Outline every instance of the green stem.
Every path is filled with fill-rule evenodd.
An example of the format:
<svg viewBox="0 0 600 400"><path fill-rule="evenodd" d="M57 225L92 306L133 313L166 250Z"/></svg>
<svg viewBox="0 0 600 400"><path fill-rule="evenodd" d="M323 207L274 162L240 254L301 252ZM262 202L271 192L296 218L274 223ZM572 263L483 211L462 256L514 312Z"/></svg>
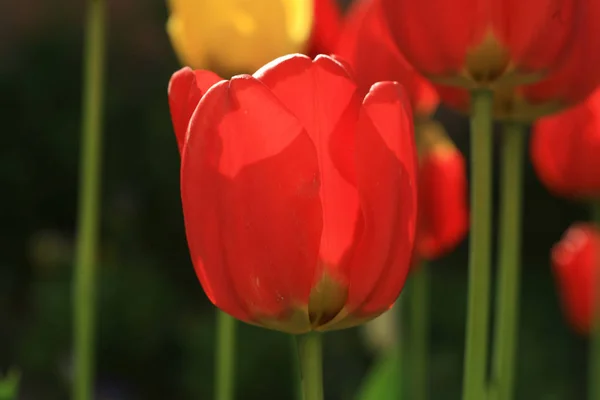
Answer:
<svg viewBox="0 0 600 400"><path fill-rule="evenodd" d="M80 161L79 208L74 279L74 365L75 377L72 396L74 400L89 400L93 398L94 356L95 305L96 260L99 212L101 138L102 126L104 61L105 46L104 39L105 17L105 5L103 0L89 0L86 27L85 46L83 96L82 148Z"/></svg>
<svg viewBox="0 0 600 400"><path fill-rule="evenodd" d="M410 347L407 348L410 352L410 364L411 378L409 383L410 387L410 394L409 398L415 400L423 400L427 399L427 362L429 355L428 345L429 337L429 274L428 265L423 262L413 274L409 293L410 315Z"/></svg>
<svg viewBox="0 0 600 400"><path fill-rule="evenodd" d="M589 391L588 395L590 400L600 400L600 290L596 290L596 294L594 312L594 320L590 346L589 373L588 379ZM596 200L592 205L592 219L598 229L600 229L600 200ZM597 263L595 282L596 288L600 287L600 256L596 258Z"/></svg>
<svg viewBox="0 0 600 400"><path fill-rule="evenodd" d="M232 400L234 396L235 380L234 382L235 366L235 339L236 319L223 312L217 311L217 346L216 369L216 385L215 400Z"/></svg>
<svg viewBox="0 0 600 400"><path fill-rule="evenodd" d="M299 361L298 345L297 344L296 338L294 335L290 335L291 352L292 370L292 375L293 389L294 393L293 398L295 400L303 400L302 382Z"/></svg>
<svg viewBox="0 0 600 400"><path fill-rule="evenodd" d="M393 313L395 313L393 322L397 330L398 335L391 350L397 358L396 371L396 376L392 378L397 379L398 385L397 393L400 399L404 399L406 397L410 381L405 371L409 371L411 367L410 362L405 356L405 352L411 347L410 338L407 331L407 320L406 316L407 312L406 302L407 298L406 292L404 289L400 296L396 301L391 311Z"/></svg>
<svg viewBox="0 0 600 400"><path fill-rule="evenodd" d="M513 399L515 371L515 359L517 344L518 308L520 284L521 220L522 191L523 181L523 167L525 147L525 125L518 123L507 122L504 126L502 148L500 226L496 313L492 369L493 395L493 400L508 400Z"/></svg>
<svg viewBox="0 0 600 400"><path fill-rule="evenodd" d="M298 346L298 350L302 379L302 383L304 396L304 400L323 400L322 354L322 338L320 333L314 332L301 335L296 336Z"/></svg>
<svg viewBox="0 0 600 400"><path fill-rule="evenodd" d="M492 109L492 92L487 90L477 90L472 92L471 137L471 214L468 299L463 385L463 400L480 400L484 398L484 393L487 365L490 271L491 251L492 185L492 144L493 140Z"/></svg>

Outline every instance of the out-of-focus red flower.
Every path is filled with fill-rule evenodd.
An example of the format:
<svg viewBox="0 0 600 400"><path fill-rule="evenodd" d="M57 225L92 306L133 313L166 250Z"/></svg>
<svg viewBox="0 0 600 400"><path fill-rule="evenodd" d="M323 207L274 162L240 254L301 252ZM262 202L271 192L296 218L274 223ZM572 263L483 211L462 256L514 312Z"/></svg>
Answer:
<svg viewBox="0 0 600 400"><path fill-rule="evenodd" d="M422 259L432 260L443 256L452 251L465 237L469 228L468 192L466 172L466 165L464 157L447 136L442 126L435 122L429 122L420 126L417 130L417 138L420 155L418 175L419 181L418 203L419 207L415 251L415 263Z"/></svg>
<svg viewBox="0 0 600 400"><path fill-rule="evenodd" d="M540 119L534 126L531 141L530 151L533 165L541 181L555 194L566 197L583 198L600 198L600 90L598 90L583 103L559 114Z"/></svg>
<svg viewBox="0 0 600 400"><path fill-rule="evenodd" d="M319 54L330 54L334 52L341 30L342 20L340 8L336 0L314 0L314 11L312 31L308 44L307 54L312 57L316 57Z"/></svg>
<svg viewBox="0 0 600 400"><path fill-rule="evenodd" d="M593 93L600 83L600 69L596 67L600 64L600 23L600 2L593 0L578 0L579 11L579 22L575 24L574 37L558 68L547 75L545 79L522 88L522 96L531 104L538 105L554 101L554 110L562 110L582 102Z"/></svg>
<svg viewBox="0 0 600 400"><path fill-rule="evenodd" d="M390 21L397 21L391 30L400 48L418 70L436 82L436 88L442 101L454 108L468 113L470 109L470 88L477 86L490 87L494 92L494 114L495 118L528 121L557 112L583 101L600 83L600 69L594 67L600 64L600 23L600 2L592 0L536 0L527 2L526 6L515 0L461 0L451 3L444 0L431 1L383 0L388 8L386 14ZM472 43L470 47L464 47L464 43ZM397 23L400 19L406 23Z"/></svg>
<svg viewBox="0 0 600 400"><path fill-rule="evenodd" d="M583 334L589 333L592 324L595 292L597 275L600 270L600 231L592 225L580 223L574 225L568 229L561 240L553 248L551 253L552 265L564 312L569 322L575 330Z"/></svg>
<svg viewBox="0 0 600 400"><path fill-rule="evenodd" d="M182 150L181 191L187 238L193 263L203 288L213 304L240 320L270 328L292 333L350 327L366 321L387 310L399 295L407 275L415 236L417 210L416 155L409 102L401 86L391 82L376 83L365 97L359 95L353 78L341 63L328 56L319 56L313 60L303 55L291 55L274 60L252 75L242 75L216 84L206 91L191 116L186 135L176 134ZM179 115L186 98L193 104L195 100L182 89L183 99L172 99L172 116ZM175 73L171 87L175 87L183 73ZM188 85L194 91L198 84L192 80Z"/></svg>
<svg viewBox="0 0 600 400"><path fill-rule="evenodd" d="M450 84L469 88L489 84L507 84L530 83L541 78L551 68L558 63L569 45L585 0L530 0L525 3L517 0L382 0L387 20L393 37L400 50L411 64L426 76Z"/></svg>
<svg viewBox="0 0 600 400"><path fill-rule="evenodd" d="M359 0L354 3L346 16L339 43L335 53L349 62L355 73L357 82L360 90L366 93L373 83L384 80L390 80L399 82L406 88L416 117L425 117L433 113L438 105L438 96L432 85L424 78L409 64L398 50L391 37L384 18L380 0Z"/></svg>

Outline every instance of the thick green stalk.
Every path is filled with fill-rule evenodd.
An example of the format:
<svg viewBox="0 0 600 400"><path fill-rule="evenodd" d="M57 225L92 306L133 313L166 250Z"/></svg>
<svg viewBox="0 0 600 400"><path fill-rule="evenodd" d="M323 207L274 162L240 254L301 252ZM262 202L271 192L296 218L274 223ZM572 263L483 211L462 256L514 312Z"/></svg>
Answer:
<svg viewBox="0 0 600 400"><path fill-rule="evenodd" d="M323 400L323 387L322 364L322 334L314 332L296 336L302 379L302 383L304 396L304 400Z"/></svg>
<svg viewBox="0 0 600 400"><path fill-rule="evenodd" d="M526 137L523 124L508 122L504 125L502 148L500 225L496 312L492 372L492 399L497 400L510 400L514 397L515 359L517 344L518 310L520 283L521 219L524 153Z"/></svg>
<svg viewBox="0 0 600 400"><path fill-rule="evenodd" d="M410 381L408 384L410 388L409 398L413 400L426 400L428 396L427 391L428 386L427 379L428 372L427 368L429 353L428 347L429 339L429 270L429 266L424 262L418 266L411 279L409 291L410 319L410 345L407 349L410 353L409 359L411 364L405 369L410 371Z"/></svg>
<svg viewBox="0 0 600 400"><path fill-rule="evenodd" d="M301 374L300 370L299 361L298 345L295 336L290 335L291 353L292 369L293 395L293 400L303 400L303 395Z"/></svg>
<svg viewBox="0 0 600 400"><path fill-rule="evenodd" d="M85 41L85 66L83 88L83 113L81 150L77 238L74 278L74 296L73 300L74 312L74 367L75 375L72 396L74 400L89 400L93 399L94 381L94 354L96 259L97 251L100 189L102 113L103 107L103 82L105 45L104 40L105 18L105 4L103 0L89 0Z"/></svg>
<svg viewBox="0 0 600 400"><path fill-rule="evenodd" d="M235 372L235 363L236 319L221 311L217 311L217 340L216 373L216 383L215 400L233 400L234 396L235 382L234 378Z"/></svg>
<svg viewBox="0 0 600 400"><path fill-rule="evenodd" d="M600 400L600 290L596 290L595 301L593 326L590 345L589 366L589 372L588 381L589 391L588 398L591 400ZM597 199L592 205L592 219L596 226L600 229L600 200ZM595 284L596 288L600 288L600 256L597 256L596 261L598 263L596 270Z"/></svg>
<svg viewBox="0 0 600 400"><path fill-rule="evenodd" d="M471 115L471 214L468 300L463 385L463 400L480 400L484 398L487 362L490 272L491 256L492 182L492 148L493 138L492 109L492 92L488 90L474 90L471 99L472 106Z"/></svg>

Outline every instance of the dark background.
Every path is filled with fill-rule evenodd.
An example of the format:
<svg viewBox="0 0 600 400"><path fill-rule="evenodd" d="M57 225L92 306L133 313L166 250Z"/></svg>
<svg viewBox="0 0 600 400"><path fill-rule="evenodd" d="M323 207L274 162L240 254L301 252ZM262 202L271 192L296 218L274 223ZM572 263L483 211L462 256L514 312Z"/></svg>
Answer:
<svg viewBox="0 0 600 400"><path fill-rule="evenodd" d="M168 11L163 1L113 0L109 2L109 29L103 162L101 257L98 274L99 306L97 341L99 399L208 399L212 396L215 312L202 291L190 263L183 228L178 179L179 158L169 115L166 88L171 74L179 67L164 29ZM84 1L21 0L0 2L0 261L0 370L16 364L24 373L20 399L66 399L69 393L71 322L71 281L79 163ZM586 341L572 333L562 317L549 264L549 250L573 220L587 219L587 208L551 197L537 181L529 163L527 167L524 214L523 275L518 364L517 399L570 400L584 397ZM467 282L466 240L453 255L432 265L431 391L433 399L459 399L461 386ZM237 373L238 399L292 399L292 381L289 337L282 334L240 324ZM327 399L350 399L375 358L363 343L359 329L326 334L325 375ZM438 115L462 150L469 155L466 119L443 108Z"/></svg>

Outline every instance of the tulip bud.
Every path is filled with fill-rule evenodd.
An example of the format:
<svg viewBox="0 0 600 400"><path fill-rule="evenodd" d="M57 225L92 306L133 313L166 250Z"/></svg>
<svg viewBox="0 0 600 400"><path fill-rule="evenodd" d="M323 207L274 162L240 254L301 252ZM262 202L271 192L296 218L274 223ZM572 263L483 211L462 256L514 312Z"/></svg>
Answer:
<svg viewBox="0 0 600 400"><path fill-rule="evenodd" d="M462 154L455 146L447 135L442 125L436 122L430 121L417 125L417 143L419 151L419 193L418 197L419 211L415 252L415 260L424 259L430 260L438 258L452 251L465 237L469 228L468 193L465 160Z"/></svg>
<svg viewBox="0 0 600 400"><path fill-rule="evenodd" d="M560 241L553 248L551 254L552 265L564 313L569 322L577 332L584 334L589 334L592 322L597 276L600 271L600 231L592 225L580 223L574 225L568 229Z"/></svg>
<svg viewBox="0 0 600 400"><path fill-rule="evenodd" d="M211 302L229 314L246 322L290 333L350 327L371 319L389 309L401 291L409 269L417 218L416 154L410 107L402 87L393 81L374 84L366 96L359 95L355 82L344 64L331 57L319 56L313 60L303 55L290 55L270 62L253 75L243 75L213 84L198 101L184 90L169 92L174 125L187 126L187 135L176 134L182 151L181 192L187 239L193 263L201 284ZM175 123L176 116L187 115L188 101L197 105L188 122ZM175 73L170 87L178 87L182 74ZM197 83L187 81L194 91Z"/></svg>
<svg viewBox="0 0 600 400"><path fill-rule="evenodd" d="M584 199L594 199L600 197L600 90L598 90L583 103L559 114L541 119L534 125L531 141L531 156L533 165L538 176L548 189L560 196Z"/></svg>

